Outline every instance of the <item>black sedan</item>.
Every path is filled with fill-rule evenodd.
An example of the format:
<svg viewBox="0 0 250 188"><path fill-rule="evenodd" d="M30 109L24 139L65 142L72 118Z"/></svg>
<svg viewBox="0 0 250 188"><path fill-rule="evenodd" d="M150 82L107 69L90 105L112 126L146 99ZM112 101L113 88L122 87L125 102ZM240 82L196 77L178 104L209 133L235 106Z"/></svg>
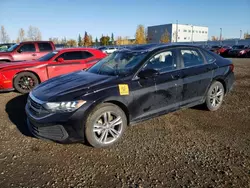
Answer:
<svg viewBox="0 0 250 188"><path fill-rule="evenodd" d="M37 137L64 143L79 141L86 141L94 147L104 147L112 145L120 139L128 125L129 125L183 108L204 104L211 112L219 109L225 96L231 89L234 82L234 67L231 61L223 58L214 53L199 47L183 45L146 45L117 51L103 59L87 70L64 75L49 80L36 87L29 95L26 106L27 120L28 125L32 133Z"/></svg>

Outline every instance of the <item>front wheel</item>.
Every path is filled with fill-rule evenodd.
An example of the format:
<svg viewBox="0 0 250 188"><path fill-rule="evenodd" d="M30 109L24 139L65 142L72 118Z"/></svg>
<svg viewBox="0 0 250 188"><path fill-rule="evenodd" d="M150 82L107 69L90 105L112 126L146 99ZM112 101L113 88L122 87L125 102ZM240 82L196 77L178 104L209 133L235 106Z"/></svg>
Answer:
<svg viewBox="0 0 250 188"><path fill-rule="evenodd" d="M110 103L104 103L102 104L97 106L89 115L86 122L85 127L85 133L88 143L94 147L98 148L107 147L112 145L118 141L122 136L127 126L127 119L125 114L122 109L115 105Z"/></svg>
<svg viewBox="0 0 250 188"><path fill-rule="evenodd" d="M36 86L39 84L39 80L38 80L37 76L30 72L23 72L19 73L15 78L14 81L14 88L19 92L23 94L28 93Z"/></svg>
<svg viewBox="0 0 250 188"><path fill-rule="evenodd" d="M208 91L205 102L207 108L211 111L215 111L219 109L223 101L225 90L224 92L224 87L221 82L216 81L212 83Z"/></svg>

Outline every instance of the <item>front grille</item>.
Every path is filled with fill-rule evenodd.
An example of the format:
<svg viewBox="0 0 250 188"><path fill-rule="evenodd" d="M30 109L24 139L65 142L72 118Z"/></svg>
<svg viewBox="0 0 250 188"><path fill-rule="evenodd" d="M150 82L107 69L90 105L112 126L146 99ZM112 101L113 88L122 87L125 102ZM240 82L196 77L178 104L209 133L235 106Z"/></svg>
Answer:
<svg viewBox="0 0 250 188"><path fill-rule="evenodd" d="M28 106L30 111L33 116L38 117L42 117L47 115L50 113L45 109L43 108L42 104L39 103L34 100L30 97L28 97Z"/></svg>
<svg viewBox="0 0 250 188"><path fill-rule="evenodd" d="M56 141L63 141L67 139L68 135L68 134L62 125L53 125L49 126L41 125L36 125L36 123L32 122L29 120L27 120L31 133L35 136L39 137Z"/></svg>

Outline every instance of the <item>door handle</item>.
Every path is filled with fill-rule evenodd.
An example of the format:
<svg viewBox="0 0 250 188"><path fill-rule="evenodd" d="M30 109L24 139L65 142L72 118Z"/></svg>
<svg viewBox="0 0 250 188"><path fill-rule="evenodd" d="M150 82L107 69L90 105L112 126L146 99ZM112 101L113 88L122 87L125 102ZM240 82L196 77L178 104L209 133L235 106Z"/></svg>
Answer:
<svg viewBox="0 0 250 188"><path fill-rule="evenodd" d="M211 67L207 68L208 71L213 70L213 69L214 68Z"/></svg>
<svg viewBox="0 0 250 188"><path fill-rule="evenodd" d="M36 54L32 54L32 56L38 56Z"/></svg>
<svg viewBox="0 0 250 188"><path fill-rule="evenodd" d="M172 75L172 78L174 79L178 79L182 76L178 75Z"/></svg>

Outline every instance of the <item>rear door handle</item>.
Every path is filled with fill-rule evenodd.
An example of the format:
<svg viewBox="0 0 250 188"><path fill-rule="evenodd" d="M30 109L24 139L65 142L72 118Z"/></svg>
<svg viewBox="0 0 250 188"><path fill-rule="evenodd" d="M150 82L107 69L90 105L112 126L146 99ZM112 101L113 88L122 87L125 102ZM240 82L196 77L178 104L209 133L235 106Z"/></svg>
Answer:
<svg viewBox="0 0 250 188"><path fill-rule="evenodd" d="M172 75L172 78L174 79L178 79L182 76L178 75Z"/></svg>
<svg viewBox="0 0 250 188"><path fill-rule="evenodd" d="M32 54L32 56L38 56L36 54Z"/></svg>

